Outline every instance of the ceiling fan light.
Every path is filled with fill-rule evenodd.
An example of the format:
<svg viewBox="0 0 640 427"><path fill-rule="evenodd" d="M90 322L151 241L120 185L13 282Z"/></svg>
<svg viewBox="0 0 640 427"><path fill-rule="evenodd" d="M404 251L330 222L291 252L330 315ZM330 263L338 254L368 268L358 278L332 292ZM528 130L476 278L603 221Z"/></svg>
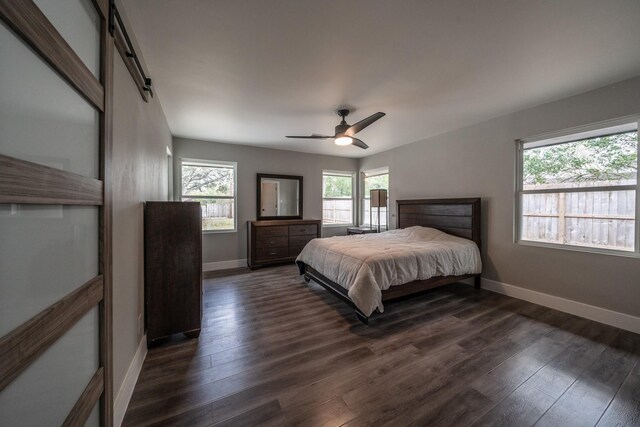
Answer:
<svg viewBox="0 0 640 427"><path fill-rule="evenodd" d="M343 145L348 145L352 143L352 138L347 136L343 136L341 137L335 138L335 144L338 145L345 146Z"/></svg>

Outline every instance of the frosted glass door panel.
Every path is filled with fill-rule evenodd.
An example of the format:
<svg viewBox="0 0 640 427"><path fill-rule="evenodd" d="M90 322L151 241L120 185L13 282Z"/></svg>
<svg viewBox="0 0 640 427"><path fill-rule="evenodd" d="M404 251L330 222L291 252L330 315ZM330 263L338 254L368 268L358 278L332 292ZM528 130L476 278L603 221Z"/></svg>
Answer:
<svg viewBox="0 0 640 427"><path fill-rule="evenodd" d="M4 335L56 302L98 274L99 244L98 238L99 220L99 207L19 205L0 204L0 277L0 336Z"/></svg>
<svg viewBox="0 0 640 427"><path fill-rule="evenodd" d="M0 106L0 154L2 154L95 178L99 176L99 112L8 29L4 23L0 23Z"/></svg>
<svg viewBox="0 0 640 427"><path fill-rule="evenodd" d="M95 405L87 420L85 424L85 427L99 427L100 425L100 401L98 401Z"/></svg>
<svg viewBox="0 0 640 427"><path fill-rule="evenodd" d="M58 426L62 424L99 367L99 318L98 307L92 309L67 332L28 367L10 384L0 394L0 420L2 425L13 426ZM95 413L89 420L95 423Z"/></svg>
<svg viewBox="0 0 640 427"><path fill-rule="evenodd" d="M34 0L34 2L92 73L99 79L100 73L100 18L96 9L90 0Z"/></svg>

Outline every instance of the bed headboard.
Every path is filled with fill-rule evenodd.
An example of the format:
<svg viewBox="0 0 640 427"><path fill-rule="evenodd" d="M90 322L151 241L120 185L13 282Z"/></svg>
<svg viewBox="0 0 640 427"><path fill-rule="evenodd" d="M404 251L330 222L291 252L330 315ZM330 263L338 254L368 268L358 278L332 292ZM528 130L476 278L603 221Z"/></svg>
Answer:
<svg viewBox="0 0 640 427"><path fill-rule="evenodd" d="M405 228L418 225L419 226L435 228L452 235L473 240L481 249L481 198L454 198L450 199L435 199L401 200L396 201L397 207L397 228Z"/></svg>

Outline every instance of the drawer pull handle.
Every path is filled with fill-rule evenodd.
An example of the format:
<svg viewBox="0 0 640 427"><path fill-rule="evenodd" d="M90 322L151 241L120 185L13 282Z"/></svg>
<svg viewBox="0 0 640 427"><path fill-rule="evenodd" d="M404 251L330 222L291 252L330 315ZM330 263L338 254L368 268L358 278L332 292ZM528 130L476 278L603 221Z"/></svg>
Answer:
<svg viewBox="0 0 640 427"><path fill-rule="evenodd" d="M276 252L270 252L270 255L275 255L278 253Z"/></svg>

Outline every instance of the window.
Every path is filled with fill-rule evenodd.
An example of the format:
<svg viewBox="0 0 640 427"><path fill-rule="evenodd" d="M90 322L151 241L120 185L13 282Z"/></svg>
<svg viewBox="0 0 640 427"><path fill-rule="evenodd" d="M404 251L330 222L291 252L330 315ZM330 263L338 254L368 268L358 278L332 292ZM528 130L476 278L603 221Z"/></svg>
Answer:
<svg viewBox="0 0 640 427"><path fill-rule="evenodd" d="M181 164L181 201L197 201L201 203L202 215L202 230L210 232L221 231L236 231L236 163L230 162L199 160L190 160L182 159Z"/></svg>
<svg viewBox="0 0 640 427"><path fill-rule="evenodd" d="M518 178L517 241L538 243L601 252L616 252L638 253L638 214L639 206L637 198L638 176L638 147L637 122L587 128L567 135L518 141Z"/></svg>
<svg viewBox="0 0 640 427"><path fill-rule="evenodd" d="M373 214L373 218L370 219L370 190L375 189L386 189L388 196L389 184L389 171L387 167L383 168L362 172L362 185L363 191L361 204L362 208L361 224L366 225L370 225L371 220L375 226L377 222L377 208L374 209ZM387 226L387 208L380 208L380 224L383 228ZM387 206L389 206L389 201L387 198Z"/></svg>
<svg viewBox="0 0 640 427"><path fill-rule="evenodd" d="M350 172L323 171L323 226L334 225L346 226L354 224L354 179L355 173Z"/></svg>

